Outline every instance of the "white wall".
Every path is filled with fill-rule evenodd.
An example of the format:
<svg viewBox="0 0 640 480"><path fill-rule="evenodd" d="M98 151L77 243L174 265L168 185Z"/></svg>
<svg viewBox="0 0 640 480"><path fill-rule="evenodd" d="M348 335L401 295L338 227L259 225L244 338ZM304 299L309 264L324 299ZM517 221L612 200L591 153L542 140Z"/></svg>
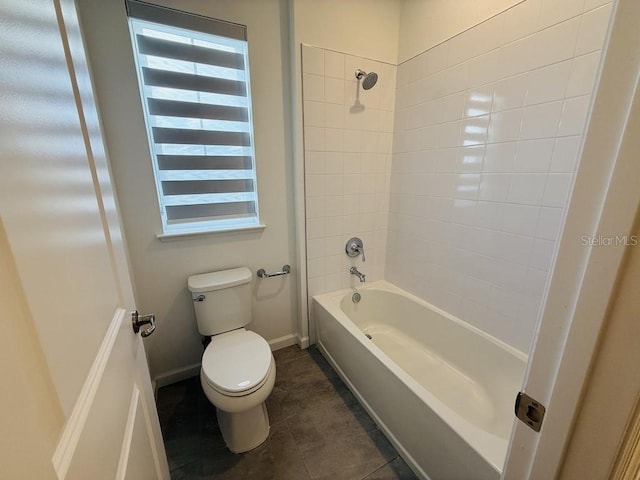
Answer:
<svg viewBox="0 0 640 480"><path fill-rule="evenodd" d="M292 0L295 30L295 44L298 48L302 43L394 64L397 64L400 18L400 0Z"/></svg>
<svg viewBox="0 0 640 480"><path fill-rule="evenodd" d="M389 178L391 158L396 71L396 66L315 47L304 46L302 51L303 77L306 212L305 221L309 296L359 284L359 280L347 271L354 265L372 281L384 278ZM363 90L353 74L358 68L379 73L378 82L369 90ZM352 237L362 238L366 260L362 262L362 257L350 258L345 254L345 244Z"/></svg>
<svg viewBox="0 0 640 480"><path fill-rule="evenodd" d="M288 13L286 2L274 0L200 2L196 1L157 1L163 5L247 25L249 43L258 188L261 221L268 226L263 232L215 234L162 242L155 237L161 230L157 199L130 44L124 2L105 2L89 0L79 4L111 161L131 259L139 309L142 313L155 312L158 330L146 341L152 377L199 364L202 351L191 299L186 287L188 275L244 265L254 272L261 267L269 271L279 270L284 264L292 264L291 276L265 280L253 279L253 323L249 326L268 340L283 338L284 343L292 342L298 326L296 280L298 269L295 252L289 98Z"/></svg>
<svg viewBox="0 0 640 480"><path fill-rule="evenodd" d="M470 28L518 3L522 0L408 0L401 0L401 11L399 35L398 64L403 62ZM555 4L568 4L573 2L556 1Z"/></svg>
<svg viewBox="0 0 640 480"><path fill-rule="evenodd" d="M562 2L563 9L552 8L558 2L529 0L399 65L386 268L387 279L525 352L529 349L581 142L612 4L601 1Z"/></svg>

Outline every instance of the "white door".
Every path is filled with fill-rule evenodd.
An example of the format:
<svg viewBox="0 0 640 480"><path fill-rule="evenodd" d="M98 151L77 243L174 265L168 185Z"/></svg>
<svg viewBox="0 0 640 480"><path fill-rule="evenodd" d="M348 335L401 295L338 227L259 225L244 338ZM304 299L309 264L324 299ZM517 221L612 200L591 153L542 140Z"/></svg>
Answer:
<svg viewBox="0 0 640 480"><path fill-rule="evenodd" d="M528 394L547 407L541 431L536 433L521 422L516 422L502 478L506 480L552 479L560 477L563 456L601 330L605 324L609 301L613 293L625 250L624 236L632 232L635 215L640 205L638 150L640 146L637 127L640 122L640 32L637 28L640 17L640 3L635 0L616 0L614 4L611 33L599 83L596 93L580 162L551 278L546 292L542 318L532 350L523 389ZM619 374L633 375L634 369Z"/></svg>
<svg viewBox="0 0 640 480"><path fill-rule="evenodd" d="M2 401L3 429L8 425L12 429L3 431L0 477L10 472L11 478L106 479L169 479L169 474L142 339L132 331L131 319L134 297L123 240L74 1L70 0L4 0L0 6L0 251L4 269L0 278L11 295L0 306L3 334L3 390ZM33 352L28 362L19 362L27 350ZM26 327L20 330L10 322L24 322ZM29 342L29 327L34 333L34 342Z"/></svg>

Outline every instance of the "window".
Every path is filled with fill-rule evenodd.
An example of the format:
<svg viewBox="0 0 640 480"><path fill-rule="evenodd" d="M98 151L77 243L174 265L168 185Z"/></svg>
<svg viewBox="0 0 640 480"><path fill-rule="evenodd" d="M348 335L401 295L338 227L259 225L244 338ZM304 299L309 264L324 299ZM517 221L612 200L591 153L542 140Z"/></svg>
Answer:
<svg viewBox="0 0 640 480"><path fill-rule="evenodd" d="M174 234L233 229L259 225L251 113L251 104L246 36L246 27L151 5L133 0L127 0L130 28L162 219L164 234Z"/></svg>

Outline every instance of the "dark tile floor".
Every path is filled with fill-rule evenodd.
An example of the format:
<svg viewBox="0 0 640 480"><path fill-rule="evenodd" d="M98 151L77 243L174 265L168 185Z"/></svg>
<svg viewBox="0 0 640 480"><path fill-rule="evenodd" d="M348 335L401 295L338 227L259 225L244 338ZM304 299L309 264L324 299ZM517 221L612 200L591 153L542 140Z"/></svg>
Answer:
<svg viewBox="0 0 640 480"><path fill-rule="evenodd" d="M197 377L161 388L158 393L158 410L170 467L172 479L269 480L415 480L414 475L348 389L316 349L300 350L296 345L274 352L277 369L275 388L267 401L271 427L270 436L262 446L243 454L234 454L226 448L217 424L215 409L203 394Z"/></svg>

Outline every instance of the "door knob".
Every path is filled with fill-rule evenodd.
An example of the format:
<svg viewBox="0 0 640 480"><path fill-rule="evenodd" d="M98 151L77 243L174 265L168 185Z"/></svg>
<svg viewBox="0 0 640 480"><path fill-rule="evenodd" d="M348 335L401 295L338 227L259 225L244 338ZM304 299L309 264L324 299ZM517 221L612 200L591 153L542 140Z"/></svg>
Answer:
<svg viewBox="0 0 640 480"><path fill-rule="evenodd" d="M147 337L152 334L155 330L155 314L140 315L136 309L131 312L132 322L132 326L135 334L139 333L141 325L149 324L150 326L141 332L141 337Z"/></svg>

